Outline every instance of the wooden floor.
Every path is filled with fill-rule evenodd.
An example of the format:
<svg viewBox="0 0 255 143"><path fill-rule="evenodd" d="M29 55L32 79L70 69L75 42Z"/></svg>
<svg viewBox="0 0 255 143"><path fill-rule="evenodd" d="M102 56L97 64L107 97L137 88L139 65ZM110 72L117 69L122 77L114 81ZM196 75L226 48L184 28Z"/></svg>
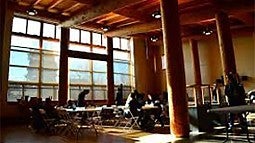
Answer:
<svg viewBox="0 0 255 143"><path fill-rule="evenodd" d="M224 142L225 136L223 133L219 134L213 134L195 133L191 133L190 138L183 140L179 140L173 139L169 132L168 127L164 128L157 128L152 132L144 132L140 130L136 130L128 131L122 129L110 128L105 127L105 128L99 131L98 137L93 130L87 130L82 133L79 137L78 141L75 140L75 136L71 135L62 135L64 134L51 135L45 132L39 133L35 133L30 129L29 129L27 125L9 125L5 126L1 126L1 143L170 143L168 142L177 143L213 143ZM247 142L245 134L234 135L230 135L231 141L228 142L234 143ZM255 142L254 138L254 134L251 134L250 137L252 142Z"/></svg>

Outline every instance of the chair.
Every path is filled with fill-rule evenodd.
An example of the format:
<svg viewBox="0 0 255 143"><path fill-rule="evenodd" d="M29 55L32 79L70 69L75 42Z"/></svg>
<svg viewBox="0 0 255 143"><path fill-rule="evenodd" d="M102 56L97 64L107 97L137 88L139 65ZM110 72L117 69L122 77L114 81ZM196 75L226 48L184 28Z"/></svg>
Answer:
<svg viewBox="0 0 255 143"><path fill-rule="evenodd" d="M127 129L130 130L134 128L136 125L139 129L140 128L139 123L138 125L139 115L135 116L134 115L131 111L129 107L125 107L127 108L124 108L124 117L126 120L127 121L123 129Z"/></svg>

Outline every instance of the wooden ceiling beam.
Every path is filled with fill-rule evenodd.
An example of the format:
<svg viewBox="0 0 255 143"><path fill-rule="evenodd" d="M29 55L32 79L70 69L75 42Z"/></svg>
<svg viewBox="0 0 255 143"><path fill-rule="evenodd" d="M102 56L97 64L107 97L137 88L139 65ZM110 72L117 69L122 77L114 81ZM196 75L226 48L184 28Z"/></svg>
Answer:
<svg viewBox="0 0 255 143"><path fill-rule="evenodd" d="M128 17L133 19L138 20L142 22L149 22L150 21L149 18L143 15L138 13L139 12L132 10L134 9L122 9L114 12L116 13L123 16Z"/></svg>
<svg viewBox="0 0 255 143"><path fill-rule="evenodd" d="M65 27L70 27L72 26L81 24L88 21L92 20L97 17L101 15L103 15L127 6L143 1L146 1L144 0L100 0L100 4L95 5L94 7L86 10L82 11L76 15L75 15L71 18L61 23L62 26Z"/></svg>
<svg viewBox="0 0 255 143"><path fill-rule="evenodd" d="M94 5L98 3L98 0L74 0L77 2L87 5Z"/></svg>
<svg viewBox="0 0 255 143"><path fill-rule="evenodd" d="M143 24L145 23L136 24L124 27L121 27L116 30L107 32L104 33L105 36L111 36L109 37L116 36L127 36L137 34L143 33L147 33L148 32L156 29L160 29L161 27L161 22L160 20L156 20L158 21L154 21L149 23Z"/></svg>
<svg viewBox="0 0 255 143"><path fill-rule="evenodd" d="M241 1L241 2L229 5L230 4L226 4L218 6L217 8L212 6L210 7L204 7L203 9L192 11L194 12L189 12L181 13L180 16L180 23L181 25L185 25L195 23L209 19L213 19L214 18L217 11L222 10L228 13L229 14L233 14L251 11L254 11L254 5L253 0L246 0L245 2ZM153 30L161 29L161 22L162 21L158 20L153 22L147 23L138 24L122 27L115 30L106 32L105 35L108 36L127 36L142 33L146 33Z"/></svg>
<svg viewBox="0 0 255 143"><path fill-rule="evenodd" d="M33 6L38 4L43 0L37 0L30 6Z"/></svg>
<svg viewBox="0 0 255 143"><path fill-rule="evenodd" d="M63 1L64 0L53 0L49 5L48 9L47 7L48 10L53 8L57 5Z"/></svg>

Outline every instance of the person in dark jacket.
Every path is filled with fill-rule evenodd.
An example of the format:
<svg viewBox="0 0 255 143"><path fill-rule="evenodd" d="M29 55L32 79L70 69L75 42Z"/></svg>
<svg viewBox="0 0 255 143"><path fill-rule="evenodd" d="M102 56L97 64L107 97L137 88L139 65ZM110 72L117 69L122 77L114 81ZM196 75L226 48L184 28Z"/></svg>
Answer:
<svg viewBox="0 0 255 143"><path fill-rule="evenodd" d="M89 90L87 89L83 90L78 96L78 100L77 107L84 107L85 105L85 101L84 100L85 96L89 93Z"/></svg>
<svg viewBox="0 0 255 143"><path fill-rule="evenodd" d="M238 75L237 74L229 73L227 76L227 83L225 87L225 95L227 96L228 100L229 106L233 106L244 105L246 104L245 99L245 91L243 86L239 81ZM242 129L244 132L246 129L246 123L245 118L241 115L243 114L237 114L237 115L239 118ZM230 113L229 117L229 121L228 126L229 124L228 130L231 131L234 123L235 114L231 113Z"/></svg>

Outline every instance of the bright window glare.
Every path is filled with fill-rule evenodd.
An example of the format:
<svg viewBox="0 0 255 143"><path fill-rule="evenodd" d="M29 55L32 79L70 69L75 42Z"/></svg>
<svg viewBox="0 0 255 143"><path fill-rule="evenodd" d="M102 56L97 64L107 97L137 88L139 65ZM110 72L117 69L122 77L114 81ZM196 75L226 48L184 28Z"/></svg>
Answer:
<svg viewBox="0 0 255 143"><path fill-rule="evenodd" d="M43 26L43 36L45 37L49 37L54 38L55 36L55 25L46 23L44 23Z"/></svg>
<svg viewBox="0 0 255 143"><path fill-rule="evenodd" d="M128 50L129 49L128 44L128 39L121 38L121 49L124 50Z"/></svg>
<svg viewBox="0 0 255 143"><path fill-rule="evenodd" d="M74 29L70 28L70 41L77 42L79 42L79 36L80 38L79 30L78 29Z"/></svg>
<svg viewBox="0 0 255 143"><path fill-rule="evenodd" d="M14 17L13 22L12 30L13 32L17 32L26 33L26 19Z"/></svg>
<svg viewBox="0 0 255 143"><path fill-rule="evenodd" d="M93 33L93 45L101 45L101 34L95 33Z"/></svg>
<svg viewBox="0 0 255 143"><path fill-rule="evenodd" d="M88 43L89 45L90 41L90 32L81 30L81 43Z"/></svg>
<svg viewBox="0 0 255 143"><path fill-rule="evenodd" d="M32 35L36 35L39 36L40 35L40 31L41 23L37 21L28 20L28 29L27 33Z"/></svg>
<svg viewBox="0 0 255 143"><path fill-rule="evenodd" d="M118 37L114 37L113 40L113 48L118 48L119 50L120 46L120 39Z"/></svg>

